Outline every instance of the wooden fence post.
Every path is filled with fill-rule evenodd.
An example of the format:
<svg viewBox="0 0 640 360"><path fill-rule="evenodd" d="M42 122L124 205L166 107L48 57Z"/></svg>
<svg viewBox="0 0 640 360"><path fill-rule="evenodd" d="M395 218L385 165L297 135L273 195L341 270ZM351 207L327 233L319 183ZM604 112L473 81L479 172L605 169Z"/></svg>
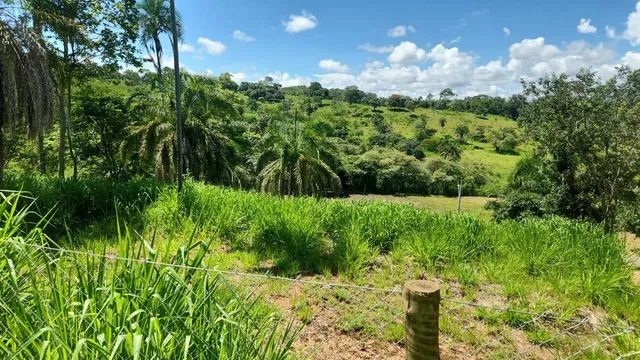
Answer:
<svg viewBox="0 0 640 360"><path fill-rule="evenodd" d="M418 280L406 282L404 294L407 305L406 306L405 331L406 360L431 360L440 358L439 349L439 320L440 286L430 281Z"/></svg>

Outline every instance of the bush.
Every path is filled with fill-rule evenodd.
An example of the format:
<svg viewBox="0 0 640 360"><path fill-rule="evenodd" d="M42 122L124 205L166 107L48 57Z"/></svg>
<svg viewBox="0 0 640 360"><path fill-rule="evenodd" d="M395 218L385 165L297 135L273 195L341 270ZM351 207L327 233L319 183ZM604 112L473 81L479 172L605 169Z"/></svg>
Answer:
<svg viewBox="0 0 640 360"><path fill-rule="evenodd" d="M45 230L50 236L66 234L67 228L77 229L100 220L114 216L117 210L121 215L130 219L135 219L141 214L144 208L156 199L164 185L153 180L119 181L103 179L61 180L38 175L20 176L6 174L3 186L6 190L21 190L27 195L36 198L35 204L37 213L44 214L50 211L54 211Z"/></svg>
<svg viewBox="0 0 640 360"><path fill-rule="evenodd" d="M517 154L516 149L519 144L519 141L517 131L515 128L505 128L498 131L494 131L492 135L492 144L496 152L503 154Z"/></svg>
<svg viewBox="0 0 640 360"><path fill-rule="evenodd" d="M493 211L493 216L495 220L517 219L521 220L528 217L540 217L544 215L544 199L538 194L527 192L510 192L502 199L490 202L487 204L487 208Z"/></svg>

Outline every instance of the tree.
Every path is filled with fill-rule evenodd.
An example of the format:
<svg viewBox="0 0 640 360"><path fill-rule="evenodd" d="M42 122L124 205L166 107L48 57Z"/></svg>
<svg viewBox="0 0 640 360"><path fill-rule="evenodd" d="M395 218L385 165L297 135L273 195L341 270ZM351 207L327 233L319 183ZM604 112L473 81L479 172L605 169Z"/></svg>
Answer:
<svg viewBox="0 0 640 360"><path fill-rule="evenodd" d="M365 97L365 93L362 91L357 88L359 87L353 86L349 86L345 88L344 93L344 100L350 104L361 103Z"/></svg>
<svg viewBox="0 0 640 360"><path fill-rule="evenodd" d="M547 192L540 194L546 201L548 211L560 215L577 218L589 218L603 223L607 230L613 231L619 207L626 202L632 201L634 197L632 189L636 186L640 170L640 109L637 104L640 100L640 71L632 71L627 68L620 68L616 76L602 84L593 72L583 70L574 78L564 75L552 76L533 82L524 83L524 94L530 102L520 116L526 135L536 144L536 151L549 166L542 166L553 184Z"/></svg>
<svg viewBox="0 0 640 360"><path fill-rule="evenodd" d="M26 129L30 135L37 135L52 123L54 109L54 87L47 60L46 52L39 40L38 36L25 26L20 19L16 19L0 10L0 66L0 140L0 186L4 180L5 154L5 132L10 129Z"/></svg>
<svg viewBox="0 0 640 360"><path fill-rule="evenodd" d="M456 135L460 141L464 141L465 137L469 134L470 130L468 126L464 124L458 124L454 130Z"/></svg>
<svg viewBox="0 0 640 360"><path fill-rule="evenodd" d="M223 90L197 76L187 76L182 104L184 150L184 169L196 179L203 180L209 183L229 185L240 185L239 172L236 166L238 161L234 141L223 135L219 124L230 119L236 119L240 116L228 99L220 94ZM178 176L178 159L177 122L170 106L162 100L162 94L152 93L139 98L133 111L149 121L144 121L132 127L130 136L122 148L123 155L129 162L138 157L145 163L153 163L157 180L170 181Z"/></svg>
<svg viewBox="0 0 640 360"><path fill-rule="evenodd" d="M263 141L263 152L258 160L256 168L258 173L257 184L259 190L276 195L289 195L296 196L301 195L322 196L330 192L340 191L341 187L340 179L329 165L332 149L323 137L306 128L300 121L297 110L290 121L274 124L269 134Z"/></svg>
<svg viewBox="0 0 640 360"><path fill-rule="evenodd" d="M158 79L158 83L162 87L163 79L163 68L162 64L163 50L161 36L164 34L172 34L173 15L170 7L166 0L142 0L138 6L140 10L140 39L149 55L149 59L152 63L156 71ZM179 15L176 15L176 36L179 40L182 36L182 28ZM170 40L172 47L176 41L172 35L171 35Z"/></svg>
<svg viewBox="0 0 640 360"><path fill-rule="evenodd" d="M183 121L181 111L181 84L180 67L178 43L179 42L178 19L174 0L169 0L170 4L172 43L174 62L175 100L176 143L177 145L177 187L178 193L182 193L183 181L184 162L183 129Z"/></svg>
<svg viewBox="0 0 640 360"><path fill-rule="evenodd" d="M74 152L72 119L71 118L72 88L74 79L81 74L83 69L99 60L107 67L116 69L123 63L139 65L134 44L137 39L137 11L134 0L103 0L99 1L87 0L29 0L28 3L33 7L36 23L55 36L49 43L51 51L61 57L61 64L56 67L60 112L58 171L59 177L63 179L66 167L65 162L66 141L68 143L73 165L73 174L76 178L78 171L78 158Z"/></svg>
<svg viewBox="0 0 640 360"><path fill-rule="evenodd" d="M440 141L437 148L438 153L445 159L453 161L460 161L462 154L462 149L459 144L458 141L449 135L445 135Z"/></svg>
<svg viewBox="0 0 640 360"><path fill-rule="evenodd" d="M496 152L504 154L516 154L516 149L519 143L518 136L517 132L515 128L505 128L498 131L492 131L492 144Z"/></svg>
<svg viewBox="0 0 640 360"><path fill-rule="evenodd" d="M451 88L444 88L439 94L439 96L441 100L449 100L454 97L456 96L456 95Z"/></svg>

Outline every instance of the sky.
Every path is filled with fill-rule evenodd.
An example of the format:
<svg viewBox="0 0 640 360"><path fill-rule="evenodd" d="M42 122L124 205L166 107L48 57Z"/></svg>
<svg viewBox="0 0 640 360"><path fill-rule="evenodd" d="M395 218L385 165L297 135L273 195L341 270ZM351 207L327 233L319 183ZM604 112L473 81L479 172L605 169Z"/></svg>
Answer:
<svg viewBox="0 0 640 360"><path fill-rule="evenodd" d="M192 72L210 74L231 73L235 81L256 81L268 76L285 86L299 85L317 81L329 88L353 85L382 96L397 93L416 97L439 93L444 88L452 88L460 96L483 94L505 96L521 91L520 79L531 80L553 73L565 72L573 75L582 68L591 68L604 79L611 77L620 64L640 69L640 0L540 0L536 1L490 0L396 0L392 1L352 0L175 0L183 21L184 37L180 53L181 66ZM170 65L172 58L166 57L163 64Z"/></svg>

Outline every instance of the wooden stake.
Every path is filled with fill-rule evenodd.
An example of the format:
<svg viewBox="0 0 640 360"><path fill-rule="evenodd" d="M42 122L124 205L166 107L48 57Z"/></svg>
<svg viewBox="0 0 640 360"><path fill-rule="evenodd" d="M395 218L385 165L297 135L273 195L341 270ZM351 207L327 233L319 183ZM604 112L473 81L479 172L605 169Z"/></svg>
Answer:
<svg viewBox="0 0 640 360"><path fill-rule="evenodd" d="M406 311L405 328L406 360L431 360L440 358L439 351L439 316L440 288L438 284L432 282L420 280L406 282L404 295L407 304Z"/></svg>

